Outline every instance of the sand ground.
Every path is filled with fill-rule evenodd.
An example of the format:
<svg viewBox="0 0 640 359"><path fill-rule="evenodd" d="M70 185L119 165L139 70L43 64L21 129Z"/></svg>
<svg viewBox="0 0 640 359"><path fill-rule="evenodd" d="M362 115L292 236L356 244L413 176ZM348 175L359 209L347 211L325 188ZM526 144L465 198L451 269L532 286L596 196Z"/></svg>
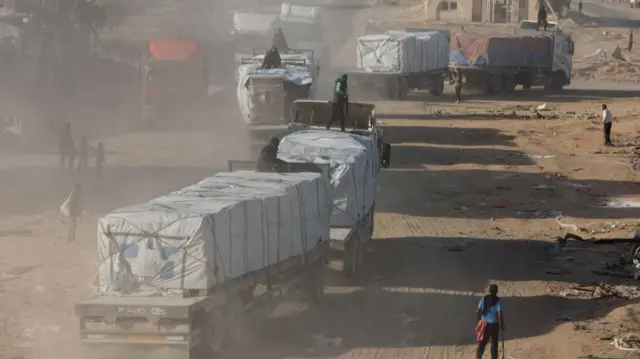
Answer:
<svg viewBox="0 0 640 359"><path fill-rule="evenodd" d="M437 100L419 92L400 102L376 102L377 114L393 147L391 168L381 173L374 238L367 251L364 275L351 283L329 270L331 281L322 305L311 308L294 303L281 306L271 317L256 321L244 346L224 354L230 358L473 358L476 303L490 282L499 284L507 321L505 357L517 359L575 358L587 355L611 359L630 355L609 345L613 335L637 332L640 327L637 299L596 299L570 288L592 282L621 285L616 289L633 297L636 284L630 280L592 274L609 263L616 263L627 248L570 242L561 248L553 240L571 230L560 226L556 218L585 229L573 232L587 237L625 237L640 224L637 207L609 208L604 204L615 199L640 200L640 189L632 163L638 143L637 102L638 91L630 72L617 77L599 69L610 64L595 65L596 76L582 76L561 94L547 96L540 91L519 92L507 97L466 94L463 104L454 104L450 89ZM108 165L104 182L89 173L66 173L58 168L54 147L25 153L0 154L0 343L0 358L80 358L77 349L77 320L73 314L73 303L91 295L96 256L95 219L112 209L144 201L197 181L225 167L225 160L244 156L244 140L238 128L233 90L214 101L210 117L197 123L180 123L162 131L135 130L107 110L100 116L73 120L74 134L106 143ZM338 55L348 62L353 48L353 36L361 33L366 19L379 18L389 22L418 23L417 5L403 2L400 6L341 11L342 26L329 35ZM612 48L611 34L622 37L628 30L609 19L602 27L571 25L580 57L598 48ZM85 208L79 229L80 245L65 243L66 226L58 208L77 180L85 186ZM636 20L625 4L586 2L587 16L617 19L622 25ZM602 147L600 104L608 103L615 116L613 131L616 147ZM340 344L331 348L312 339L319 334L341 338ZM534 117L530 107L546 104L542 120ZM460 24L438 24L455 29ZM578 58L576 68L585 68Z"/></svg>

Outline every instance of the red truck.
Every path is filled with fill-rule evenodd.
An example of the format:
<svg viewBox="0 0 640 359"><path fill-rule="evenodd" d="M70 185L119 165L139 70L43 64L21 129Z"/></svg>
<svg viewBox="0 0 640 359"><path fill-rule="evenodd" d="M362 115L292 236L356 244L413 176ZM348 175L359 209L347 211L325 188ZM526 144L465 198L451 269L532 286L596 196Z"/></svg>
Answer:
<svg viewBox="0 0 640 359"><path fill-rule="evenodd" d="M183 39L165 39L161 40L150 41L140 68L142 115L143 120L155 120L179 114L183 116L186 110L201 109L205 105L209 83L209 72L206 52L199 42Z"/></svg>

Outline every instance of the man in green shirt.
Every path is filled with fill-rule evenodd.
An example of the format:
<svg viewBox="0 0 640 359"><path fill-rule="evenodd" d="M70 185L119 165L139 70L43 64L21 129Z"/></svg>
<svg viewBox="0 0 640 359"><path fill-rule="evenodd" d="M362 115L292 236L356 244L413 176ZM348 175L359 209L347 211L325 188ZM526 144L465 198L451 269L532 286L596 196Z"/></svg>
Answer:
<svg viewBox="0 0 640 359"><path fill-rule="evenodd" d="M342 74L334 83L334 87L333 106L332 115L330 120L325 129L329 129L336 118L339 119L342 131L345 132L345 122L348 115L348 94L347 81L348 77L347 74Z"/></svg>

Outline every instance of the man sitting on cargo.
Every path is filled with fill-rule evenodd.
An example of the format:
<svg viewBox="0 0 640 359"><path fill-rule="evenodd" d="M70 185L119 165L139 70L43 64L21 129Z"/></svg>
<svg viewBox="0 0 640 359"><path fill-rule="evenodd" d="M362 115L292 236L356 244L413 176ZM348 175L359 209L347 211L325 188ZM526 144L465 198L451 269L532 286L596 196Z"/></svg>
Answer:
<svg viewBox="0 0 640 359"><path fill-rule="evenodd" d="M544 31L547 31L548 22L547 21L547 14L544 6L542 5L539 10L537 18L537 22L536 31L539 31L540 26L542 23Z"/></svg>
<svg viewBox="0 0 640 359"><path fill-rule="evenodd" d="M282 30L282 28L277 28L272 39L272 46L276 48L278 51L282 52L286 52L289 50L288 45L286 39Z"/></svg>
<svg viewBox="0 0 640 359"><path fill-rule="evenodd" d="M326 129L330 129L332 124L337 117L339 119L342 132L345 132L345 122L348 115L348 103L347 74L342 74L334 83L334 88L333 105L332 114L328 124L327 123Z"/></svg>
<svg viewBox="0 0 640 359"><path fill-rule="evenodd" d="M262 64L261 69L269 69L280 68L281 64L281 58L278 49L274 46L273 46L265 53Z"/></svg>
<svg viewBox="0 0 640 359"><path fill-rule="evenodd" d="M277 158L278 148L280 140L276 137L272 137L267 145L261 150L257 163L256 167L256 171L261 172L279 172L284 170L284 166L285 162Z"/></svg>

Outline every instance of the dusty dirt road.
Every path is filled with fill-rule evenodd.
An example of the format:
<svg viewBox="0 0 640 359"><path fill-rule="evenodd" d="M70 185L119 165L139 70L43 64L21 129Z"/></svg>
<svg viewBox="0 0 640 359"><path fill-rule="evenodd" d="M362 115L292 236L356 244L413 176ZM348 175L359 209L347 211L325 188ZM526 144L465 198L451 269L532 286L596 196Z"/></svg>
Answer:
<svg viewBox="0 0 640 359"><path fill-rule="evenodd" d="M565 232L555 219L561 212L564 222L586 228L585 236L625 236L638 225L638 208L615 208L599 206L613 199L640 199L637 177L629 162L637 142L637 86L578 81L562 94L550 96L534 91L500 99L468 94L463 105L455 105L450 93L436 100L417 93L404 102L376 102L378 116L384 123L387 138L393 143L392 168L382 172L377 207L375 239L367 250L365 272L356 282L345 282L337 272L327 271L331 278L324 303L313 309L294 303L281 306L270 318L255 319L245 347L226 352L225 358L291 358L472 358L474 349L474 314L478 299L489 283L499 283L507 320L506 341L507 359L575 358L581 355L622 357L604 338L640 329L637 301L623 299L599 300L568 294L567 289L578 283L603 282L622 285L626 281L592 274L592 270L601 269L603 261L616 262L622 249L571 244L559 249L552 240ZM0 358L85 358L77 350L77 321L73 314L73 302L90 296L95 259L95 219L111 209L143 201L192 183L222 168L226 159L236 157L243 148L225 106L216 106L210 122L185 124L180 131L130 132L104 124L105 131L95 131L96 123L77 123L76 135L88 132L104 142L108 152L105 182L98 181L92 174L69 174L59 170L53 148L50 153L0 154L0 302ZM86 204L79 230L80 245L65 243L66 226L57 210L76 180L85 184ZM616 118L613 148L603 148L598 109L602 101L609 104ZM532 118L531 106L547 103L542 119ZM316 337L320 334L342 340L334 347ZM372 13L360 12L358 18L368 18Z"/></svg>

